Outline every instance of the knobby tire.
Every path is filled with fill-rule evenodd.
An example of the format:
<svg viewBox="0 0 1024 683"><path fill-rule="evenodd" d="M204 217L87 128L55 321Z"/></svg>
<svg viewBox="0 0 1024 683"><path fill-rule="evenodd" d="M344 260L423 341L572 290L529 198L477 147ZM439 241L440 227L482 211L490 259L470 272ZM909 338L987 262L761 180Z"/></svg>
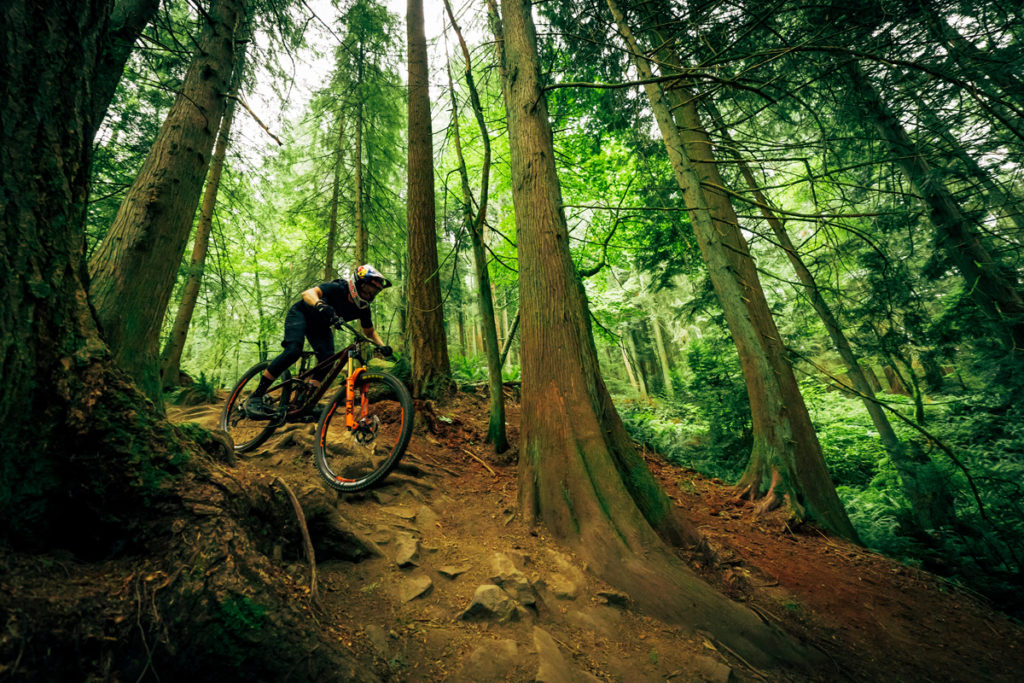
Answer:
<svg viewBox="0 0 1024 683"><path fill-rule="evenodd" d="M236 453L244 453L252 451L267 440L281 424L282 420L252 420L244 415L244 403L259 383L259 377L268 366L270 362L262 362L249 369L235 385L222 412L220 420L220 429L231 435ZM273 387L288 382L291 373L287 370L275 381L267 395L277 405L287 405L290 397L290 390L287 385L275 392Z"/></svg>
<svg viewBox="0 0 1024 683"><path fill-rule="evenodd" d="M369 398L367 421L378 420L378 427L372 436L365 435L362 442L345 427L345 409L346 387L342 386L324 410L317 426L315 456L318 471L329 486L344 493L364 490L376 484L395 468L408 445L413 429L413 403L407 388L396 378L388 374L374 371L364 371L355 383L354 412L358 419L361 412L361 399L364 394Z"/></svg>

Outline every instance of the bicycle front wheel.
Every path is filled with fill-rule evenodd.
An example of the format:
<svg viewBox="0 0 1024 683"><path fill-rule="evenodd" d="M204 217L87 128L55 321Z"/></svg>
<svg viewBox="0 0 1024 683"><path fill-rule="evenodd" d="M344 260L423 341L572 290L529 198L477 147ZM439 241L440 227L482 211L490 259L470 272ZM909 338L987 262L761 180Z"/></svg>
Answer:
<svg viewBox="0 0 1024 683"><path fill-rule="evenodd" d="M331 487L344 492L353 492L369 488L386 476L398 463L411 438L413 413L412 400L407 388L396 378L388 374L365 371L356 379L353 412L358 425L352 430L346 425L345 416L346 387L340 389L322 413L316 433L316 462L320 474Z"/></svg>
<svg viewBox="0 0 1024 683"><path fill-rule="evenodd" d="M251 419L245 409L245 403L259 384L261 376L270 363L262 362L249 369L235 386L221 414L220 429L231 435L236 453L243 453L253 450L265 441L281 425L279 420ZM282 406L287 406L290 396L290 373L286 370L275 382L265 396L265 402L272 409L280 410Z"/></svg>

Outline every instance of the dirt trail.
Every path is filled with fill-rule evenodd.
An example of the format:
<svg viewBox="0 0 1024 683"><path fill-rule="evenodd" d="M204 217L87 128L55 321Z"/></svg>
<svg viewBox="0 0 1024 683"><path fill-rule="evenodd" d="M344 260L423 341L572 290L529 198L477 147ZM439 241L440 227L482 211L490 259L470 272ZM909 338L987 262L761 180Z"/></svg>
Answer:
<svg viewBox="0 0 1024 683"><path fill-rule="evenodd" d="M691 561L708 581L772 621L826 652L835 666L811 675L755 671L704 635L691 635L632 610L628 598L595 578L541 529L528 529L516 514L515 466L484 465L469 454L487 460L485 398L461 394L452 404L434 408L435 418L418 425L406 459L384 485L366 494L338 496L337 509L372 556L357 562L326 560L320 563L321 623L341 642L353 649L380 678L392 680L699 681L758 680L1020 680L1024 675L1024 629L943 581L806 528L792 532L780 517L755 518L750 507L734 502L728 488L650 457L652 469L704 533L717 561L696 555ZM312 425L287 426L237 467L272 472L297 489L321 485L312 460ZM215 426L219 407L172 408L172 419ZM283 557L295 581L309 583L309 567L302 557ZM510 406L509 425L518 424L518 408Z"/></svg>

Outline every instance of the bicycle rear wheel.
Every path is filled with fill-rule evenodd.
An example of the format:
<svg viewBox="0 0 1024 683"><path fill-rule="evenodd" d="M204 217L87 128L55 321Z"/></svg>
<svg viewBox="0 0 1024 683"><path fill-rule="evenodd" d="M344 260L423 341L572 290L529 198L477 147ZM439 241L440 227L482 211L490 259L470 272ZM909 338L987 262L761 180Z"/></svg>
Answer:
<svg viewBox="0 0 1024 683"><path fill-rule="evenodd" d="M245 403L258 385L263 372L268 366L269 362L262 362L251 368L244 374L234 388L221 414L220 429L229 433L233 439L235 452L244 453L253 450L265 441L281 424L281 420L256 420L249 417L245 410ZM291 386L290 374L287 370L273 383L265 396L265 403L274 410L279 410L289 402Z"/></svg>
<svg viewBox="0 0 1024 683"><path fill-rule="evenodd" d="M344 492L359 491L370 487L381 480L397 465L411 438L413 410L411 397L405 386L396 378L388 374L368 371L361 374L355 383L354 416L360 425L353 431L345 425L345 405L346 387L340 389L322 413L316 435L316 462L320 474L331 487Z"/></svg>

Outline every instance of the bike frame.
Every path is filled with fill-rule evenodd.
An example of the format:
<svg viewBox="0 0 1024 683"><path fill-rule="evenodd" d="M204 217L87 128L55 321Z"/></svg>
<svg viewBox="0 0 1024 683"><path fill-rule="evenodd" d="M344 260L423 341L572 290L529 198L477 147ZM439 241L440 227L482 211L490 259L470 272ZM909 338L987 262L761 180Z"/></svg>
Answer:
<svg viewBox="0 0 1024 683"><path fill-rule="evenodd" d="M360 375L366 368L359 349L361 342L373 343L342 322L341 325L356 334L356 341L308 369L301 369L307 359L313 356L313 352L303 351L298 374L270 390L268 393L282 389L286 384L293 383L299 387L319 371L329 367L326 375L314 392L306 398L302 405L286 413L283 422L298 421L307 414L311 414L313 409L324 396L329 388L345 367L346 373L345 425L351 430L358 428L358 422L354 414L354 403L355 383ZM367 407L367 396L361 398L361 412L365 414ZM345 363L341 362L343 357L347 357Z"/></svg>

